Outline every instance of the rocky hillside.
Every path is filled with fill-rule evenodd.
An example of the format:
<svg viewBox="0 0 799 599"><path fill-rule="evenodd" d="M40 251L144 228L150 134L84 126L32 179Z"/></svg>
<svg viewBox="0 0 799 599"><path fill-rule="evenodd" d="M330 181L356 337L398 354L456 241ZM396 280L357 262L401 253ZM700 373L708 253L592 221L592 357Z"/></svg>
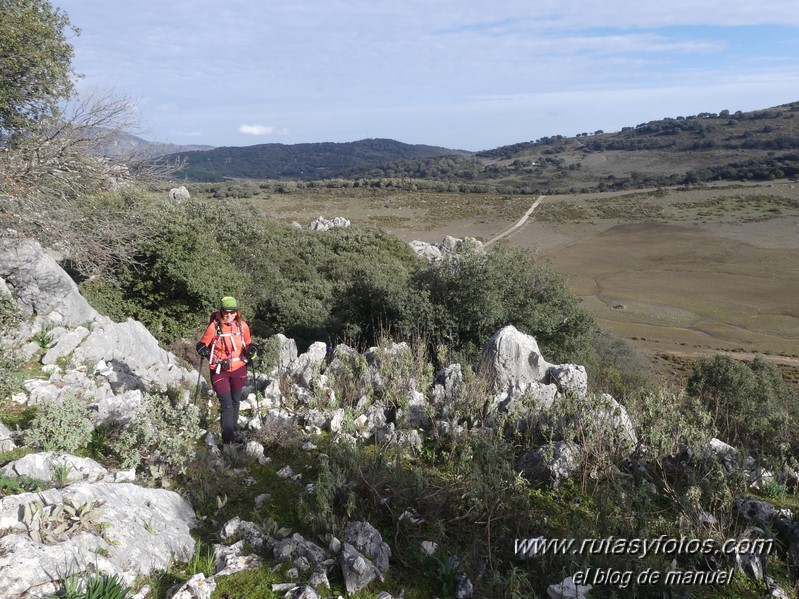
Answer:
<svg viewBox="0 0 799 599"><path fill-rule="evenodd" d="M102 154L111 157L121 157L134 156L140 158L157 158L181 152L206 151L213 149L213 146L205 145L181 145L164 142L157 142L149 141L137 136L121 131L117 131L108 137L108 142L97 150Z"/></svg>
<svg viewBox="0 0 799 599"><path fill-rule="evenodd" d="M534 338L508 326L487 339L478 367L451 363L436 372L418 348L389 340L362 353L343 344L332 349L316 342L300 355L293 340L275 335L249 380L240 416L241 444L219 446L217 406L200 373L162 349L140 322L112 322L89 306L67 274L32 241L6 238L0 246L0 294L7 300L2 337L3 355L15 358L20 385L5 384L0 406L0 482L0 598L49 596L83 580L119 584L137 597L333 597L356 592L360 597L505 596L600 597L635 588L639 596L731 589L743 597L756 587L786 598L799 565L799 526L791 512L750 496L774 481L797 482L794 472L769 472L686 417L679 409L685 398L660 395L633 410L589 389L584 366L548 363ZM581 549L561 554L545 549L547 539L574 539ZM613 550L590 544L604 539L623 543ZM746 489L735 497L722 490Z"/></svg>

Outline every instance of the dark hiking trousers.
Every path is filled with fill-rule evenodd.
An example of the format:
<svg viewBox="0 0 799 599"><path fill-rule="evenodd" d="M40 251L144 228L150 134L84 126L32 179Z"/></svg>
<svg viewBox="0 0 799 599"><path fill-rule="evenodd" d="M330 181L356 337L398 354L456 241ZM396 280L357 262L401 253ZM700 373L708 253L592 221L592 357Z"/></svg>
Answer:
<svg viewBox="0 0 799 599"><path fill-rule="evenodd" d="M212 375L212 385L220 401L220 421L222 433L222 440L224 444L228 444L236 440L237 434L240 401L243 388L247 378L247 367L241 367L235 370L222 371Z"/></svg>

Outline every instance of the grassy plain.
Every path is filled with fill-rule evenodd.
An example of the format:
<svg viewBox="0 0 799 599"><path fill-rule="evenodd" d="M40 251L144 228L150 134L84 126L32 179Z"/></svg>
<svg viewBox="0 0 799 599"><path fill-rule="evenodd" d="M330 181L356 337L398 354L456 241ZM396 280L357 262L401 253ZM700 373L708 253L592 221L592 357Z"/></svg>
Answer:
<svg viewBox="0 0 799 599"><path fill-rule="evenodd" d="M603 326L649 353L691 358L721 351L733 352L741 357L760 352L785 365L799 365L799 184L786 181L755 185L721 185L702 188L547 196L525 224L502 241L532 250L568 277L569 284ZM287 193L265 193L252 198L262 209L281 220L308 225L319 216L347 218L355 224L379 226L407 241L439 242L447 235L489 240L516 224L538 196L489 193L475 194L351 187L303 189Z"/></svg>
<svg viewBox="0 0 799 599"><path fill-rule="evenodd" d="M799 290L799 185L775 183L767 186L668 191L603 198L589 197L554 197L541 205L535 221L511 241L527 247L538 245L556 269L569 275L571 288L581 297L603 326L651 351L689 356L718 351L775 354L787 357L783 362L799 363L799 305L796 300Z"/></svg>

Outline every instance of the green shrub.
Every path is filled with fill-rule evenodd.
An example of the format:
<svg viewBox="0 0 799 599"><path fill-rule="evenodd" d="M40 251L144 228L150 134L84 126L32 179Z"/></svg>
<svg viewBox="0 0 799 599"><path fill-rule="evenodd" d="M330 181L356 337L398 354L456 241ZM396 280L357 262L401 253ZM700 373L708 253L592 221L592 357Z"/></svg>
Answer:
<svg viewBox="0 0 799 599"><path fill-rule="evenodd" d="M147 393L134 418L123 432L115 439L109 439L110 450L117 456L123 468L148 466L148 474L153 478L162 478L166 476L185 473L190 459L195 453L197 440L200 433L200 414L197 406L179 401L172 402L167 395Z"/></svg>
<svg viewBox="0 0 799 599"><path fill-rule="evenodd" d="M789 455L795 454L799 441L797 430L799 423L799 408L796 401L796 394L785 384L777 367L759 355L751 362L743 362L726 355L718 355L701 360L688 381L687 392L698 398L711 415L722 440L739 449L755 456L771 467L780 467Z"/></svg>
<svg viewBox="0 0 799 599"><path fill-rule="evenodd" d="M231 249L225 246L232 242L237 215L218 216L216 207L190 206L165 202L158 205L159 210L151 214L150 234L141 244L138 259L146 268L146 277L141 269L129 268L121 272L120 281L124 297L135 302L139 309L133 316L142 321L154 335L163 340L185 336L203 320L207 323L207 313L215 307L222 296L240 291L244 280L241 271L235 264L235 243ZM228 230L226 235L219 229L226 225ZM219 276L220 271L225 272L224 278Z"/></svg>
<svg viewBox="0 0 799 599"><path fill-rule="evenodd" d="M696 398L684 393L677 394L659 390L657 391L646 391L630 398L626 405L628 413L633 422L639 440L642 446L647 448L647 458L656 463L677 455L688 447L694 450L715 435L711 416Z"/></svg>
<svg viewBox="0 0 799 599"><path fill-rule="evenodd" d="M23 432L24 444L47 451L60 451L71 453L86 446L90 441L93 428L90 409L83 401L68 393L62 400L53 399L45 400L38 409L29 428Z"/></svg>
<svg viewBox="0 0 799 599"><path fill-rule="evenodd" d="M26 476L16 477L9 477L0 473L0 497L27 492L38 492L47 486L46 482Z"/></svg>
<svg viewBox="0 0 799 599"><path fill-rule="evenodd" d="M531 255L503 244L485 253L465 245L455 260L442 260L419 272L413 280L414 289L427 296L433 307L433 324L427 335L433 347L443 344L453 348L455 361L468 364L476 362L487 339L499 329L512 324L521 331L534 336L548 360L554 362L574 361L587 352L589 335L595 326L592 318L579 307L579 300L567 287L564 278L549 267L536 265Z"/></svg>
<svg viewBox="0 0 799 599"><path fill-rule="evenodd" d="M628 412L634 423L641 447L645 448L642 454L648 464L648 480L672 496L674 500L670 507L674 516L695 527L692 532L699 534L697 518L701 512L724 513L728 510L733 494L746 490L746 481L742 479L743 470L727 473L718 458L712 455L705 455L703 445L717 433L712 416L696 397L683 393L676 394L660 390L656 392L646 391L628 401ZM650 515L645 512L641 516L645 518Z"/></svg>
<svg viewBox="0 0 799 599"><path fill-rule="evenodd" d="M459 260L429 264L416 256L408 244L389 233L370 227L338 228L323 233L293 228L272 220L246 202L225 203L223 216L218 202L195 200L183 203L155 201L145 206L147 233L141 236L136 254L137 265L119 266L113 278L85 280L80 288L93 305L115 319L138 318L161 342L199 336L221 295L237 295L254 335L265 338L280 332L296 340L301 352L315 341L354 341L359 348L373 346L385 333L403 341L424 335L432 348L442 344L449 346L456 361L474 363L488 336L509 323L536 337L551 361L576 360L585 350L593 322L559 276L547 266L538 266L526 252L502 245L485 254L465 246Z"/></svg>
<svg viewBox="0 0 799 599"><path fill-rule="evenodd" d="M19 373L20 364L9 349L4 346L0 345L0 400L7 398L19 390L22 382ZM12 297L8 294L1 293L0 296L0 330L5 331L12 330L21 319L21 315Z"/></svg>
<svg viewBox="0 0 799 599"><path fill-rule="evenodd" d="M589 388L596 392L608 393L621 402L628 398L633 398L654 385L651 363L647 357L631 343L608 332L597 330L590 336L591 352L584 363L589 377Z"/></svg>
<svg viewBox="0 0 799 599"><path fill-rule="evenodd" d="M259 345L261 349L257 358L256 367L257 372L270 372L279 367L280 363L280 342L277 336L273 335L259 343L255 341Z"/></svg>
<svg viewBox="0 0 799 599"><path fill-rule="evenodd" d="M331 464L329 460L321 460L318 475L312 491L309 495L300 497L297 507L298 516L302 522L318 533L322 533L339 530L353 513L354 507L356 486L348 477L347 473L335 463Z"/></svg>
<svg viewBox="0 0 799 599"><path fill-rule="evenodd" d="M348 281L334 296L330 315L337 326L336 335L341 338L354 339L361 345L368 346L376 344L381 336L389 335L396 338L409 339L415 334L429 330L433 323L433 307L426 294L411 287L408 271L388 268L386 264L372 263L355 268L349 276Z"/></svg>

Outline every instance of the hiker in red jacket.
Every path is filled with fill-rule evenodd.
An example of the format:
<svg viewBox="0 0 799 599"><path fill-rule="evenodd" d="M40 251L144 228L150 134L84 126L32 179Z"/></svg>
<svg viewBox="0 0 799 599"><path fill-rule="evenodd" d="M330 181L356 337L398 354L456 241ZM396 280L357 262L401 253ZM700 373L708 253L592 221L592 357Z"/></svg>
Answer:
<svg viewBox="0 0 799 599"><path fill-rule="evenodd" d="M249 326L242 318L235 298L227 296L222 298L219 311L213 313L208 326L196 347L198 353L201 357L208 358L211 375L211 383L219 399L221 412L220 417L223 443L228 444L237 440L237 427L241 395L247 376L247 365L257 354L257 346L251 343L251 339Z"/></svg>

